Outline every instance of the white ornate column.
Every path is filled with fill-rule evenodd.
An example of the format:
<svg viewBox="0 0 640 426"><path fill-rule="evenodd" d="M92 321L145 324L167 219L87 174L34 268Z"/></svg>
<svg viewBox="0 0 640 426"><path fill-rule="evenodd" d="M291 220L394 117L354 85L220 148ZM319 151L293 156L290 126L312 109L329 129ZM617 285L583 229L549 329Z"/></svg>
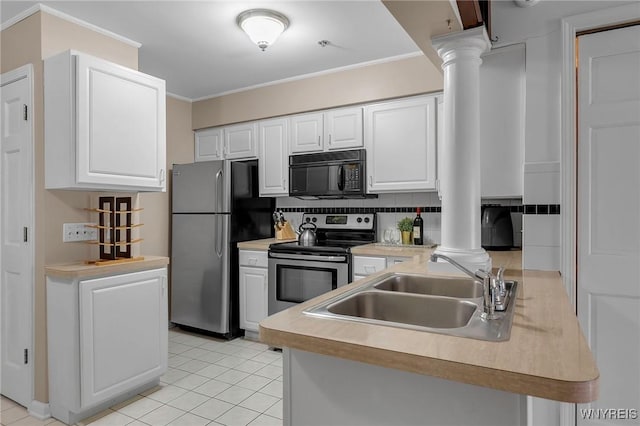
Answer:
<svg viewBox="0 0 640 426"><path fill-rule="evenodd" d="M482 269L491 270L491 259L481 245L481 227L480 144L479 133L480 129L479 68L482 62L480 56L490 48L490 42L484 26L476 28L433 38L431 43L443 60L444 80L444 132L443 145L438 147L441 153L439 173L442 199L441 244L435 252L450 257L472 270ZM430 262L430 270L454 272L458 270L443 262Z"/></svg>

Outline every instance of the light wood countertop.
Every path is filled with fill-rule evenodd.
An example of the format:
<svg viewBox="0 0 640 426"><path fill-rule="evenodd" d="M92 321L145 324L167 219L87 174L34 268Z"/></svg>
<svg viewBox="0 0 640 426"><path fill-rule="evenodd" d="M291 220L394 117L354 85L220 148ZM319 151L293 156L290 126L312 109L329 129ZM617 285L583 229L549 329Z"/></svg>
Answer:
<svg viewBox="0 0 640 426"><path fill-rule="evenodd" d="M100 265L87 264L83 262L79 262L49 265L45 266L45 275L55 277L67 279L80 279L111 275L164 267L169 264L169 258L160 256L144 256L143 260L137 260L119 263Z"/></svg>
<svg viewBox="0 0 640 426"><path fill-rule="evenodd" d="M269 249L269 245L275 243L284 242L297 241L295 239L283 240L278 240L275 238L268 238L266 239L254 240L250 241L240 242L237 243L238 249L247 250L267 251Z"/></svg>
<svg viewBox="0 0 640 426"><path fill-rule="evenodd" d="M599 373L562 283L559 272L521 271L521 252L491 252L494 266L507 265L506 278L520 282L510 340L503 342L491 342L398 328L303 315L302 311L340 293L361 285L383 273L392 271L429 274L427 260L431 250L425 250L425 254L376 274L269 317L260 323L260 336L262 341L275 347L288 347L481 386L560 401L581 403L596 400L598 396Z"/></svg>

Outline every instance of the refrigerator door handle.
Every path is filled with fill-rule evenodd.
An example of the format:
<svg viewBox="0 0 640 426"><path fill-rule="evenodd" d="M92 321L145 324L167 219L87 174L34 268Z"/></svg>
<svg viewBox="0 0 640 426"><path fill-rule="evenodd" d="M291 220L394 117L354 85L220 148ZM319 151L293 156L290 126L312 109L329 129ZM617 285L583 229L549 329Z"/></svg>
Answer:
<svg viewBox="0 0 640 426"><path fill-rule="evenodd" d="M222 221L224 220L224 215L216 215L216 236L215 251L219 258L221 258L223 254L222 252L223 248L223 225Z"/></svg>
<svg viewBox="0 0 640 426"><path fill-rule="evenodd" d="M221 206L222 202L224 187L225 186L219 184L223 183L223 179L224 175L222 169L220 169L216 174L215 180L216 179L215 185L216 183L216 207L215 205L216 210L215 213L221 213L222 209Z"/></svg>

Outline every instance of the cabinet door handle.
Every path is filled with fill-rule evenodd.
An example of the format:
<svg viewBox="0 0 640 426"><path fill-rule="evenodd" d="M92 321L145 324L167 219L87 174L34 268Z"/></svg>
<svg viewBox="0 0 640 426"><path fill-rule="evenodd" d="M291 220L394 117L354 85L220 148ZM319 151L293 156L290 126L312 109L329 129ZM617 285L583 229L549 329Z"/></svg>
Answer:
<svg viewBox="0 0 640 426"><path fill-rule="evenodd" d="M332 144L332 136L333 135L329 134L329 140L328 142L331 147Z"/></svg>
<svg viewBox="0 0 640 426"><path fill-rule="evenodd" d="M282 186L284 190L287 190L286 179L283 179L282 182Z"/></svg>
<svg viewBox="0 0 640 426"><path fill-rule="evenodd" d="M322 136L318 135L318 146L321 147L321 137Z"/></svg>
<svg viewBox="0 0 640 426"><path fill-rule="evenodd" d="M165 169L161 169L160 171L159 178L160 183L163 183L165 180Z"/></svg>
<svg viewBox="0 0 640 426"><path fill-rule="evenodd" d="M369 187L372 187L372 176L369 176L368 180L369 182Z"/></svg>

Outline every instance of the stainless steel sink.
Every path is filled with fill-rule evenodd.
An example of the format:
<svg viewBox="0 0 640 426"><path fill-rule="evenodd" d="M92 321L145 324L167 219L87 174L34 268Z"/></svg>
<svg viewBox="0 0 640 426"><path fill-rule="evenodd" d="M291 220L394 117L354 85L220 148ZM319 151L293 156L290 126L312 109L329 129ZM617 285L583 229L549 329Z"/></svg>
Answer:
<svg viewBox="0 0 640 426"><path fill-rule="evenodd" d="M473 303L450 298L437 298L417 297L411 294L369 291L364 291L352 295L328 306L327 311L334 314L392 322L426 327L447 328L456 328L466 326L478 307Z"/></svg>
<svg viewBox="0 0 640 426"><path fill-rule="evenodd" d="M395 273L374 286L375 289L389 291L422 294L444 296L459 298L478 298L483 296L483 288L481 283L470 279L464 278L428 277L417 275Z"/></svg>
<svg viewBox="0 0 640 426"><path fill-rule="evenodd" d="M490 341L503 341L509 339L515 305L517 286L516 281L505 281L509 295L506 310L497 314L498 319L486 320L481 317L483 309L482 285L469 279L453 277L436 277L397 273L387 273L374 280L350 290L303 311L305 315L410 329Z"/></svg>

